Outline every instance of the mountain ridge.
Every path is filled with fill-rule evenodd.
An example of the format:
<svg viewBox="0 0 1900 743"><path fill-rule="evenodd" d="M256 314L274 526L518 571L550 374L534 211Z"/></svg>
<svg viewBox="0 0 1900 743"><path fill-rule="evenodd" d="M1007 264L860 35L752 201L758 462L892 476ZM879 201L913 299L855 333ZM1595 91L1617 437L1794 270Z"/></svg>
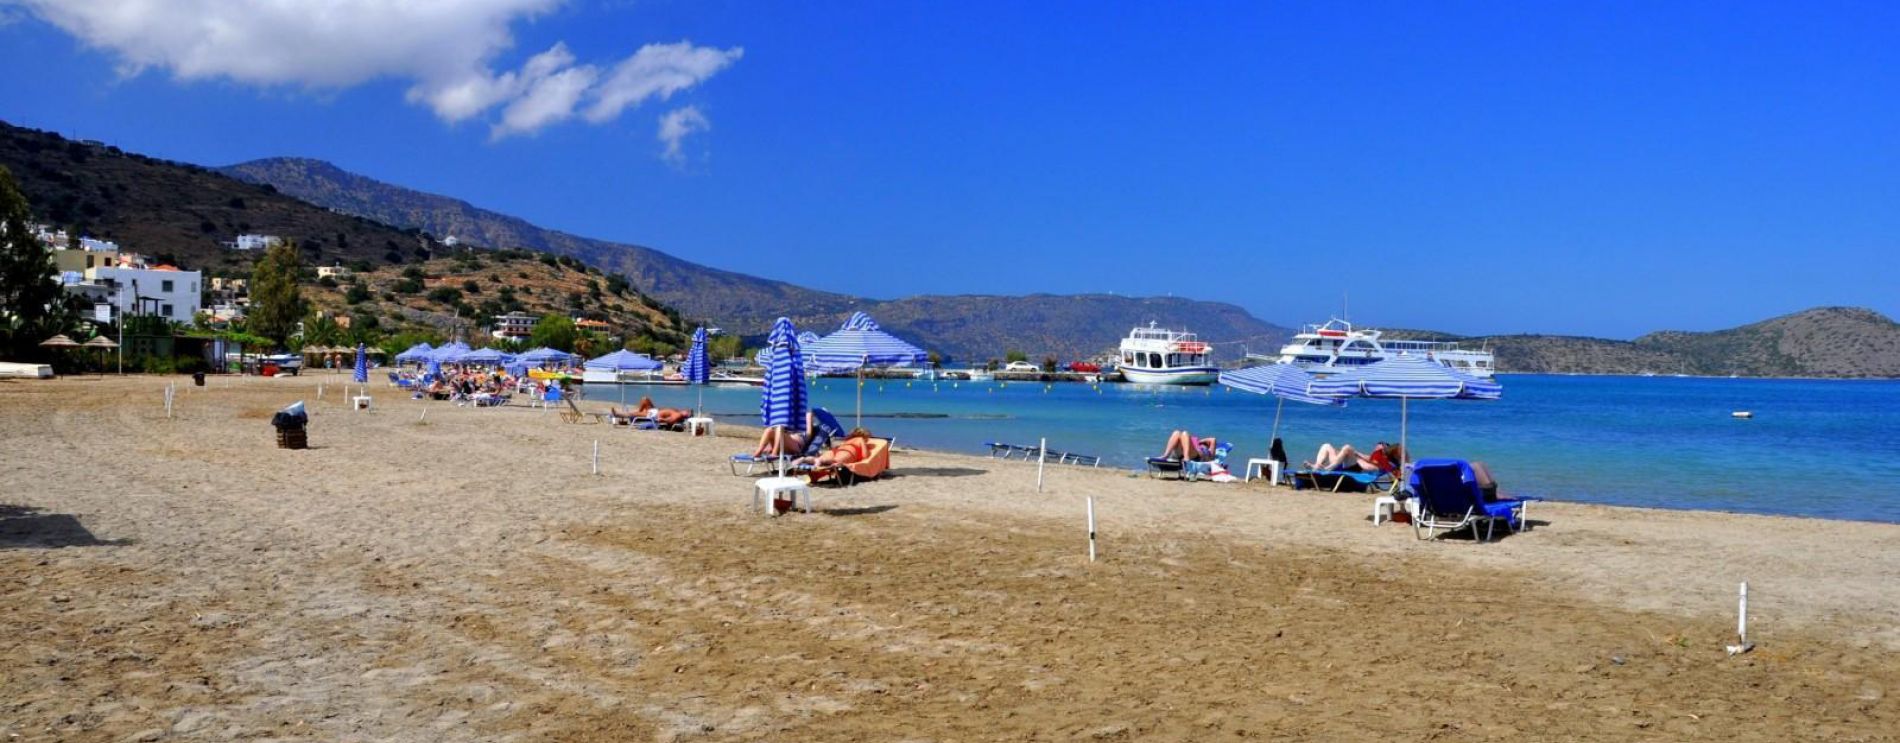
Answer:
<svg viewBox="0 0 1900 743"><path fill-rule="evenodd" d="M651 295L689 315L703 318L742 334L760 332L781 314L812 330L829 330L855 309L872 313L885 328L960 361L983 361L1017 349L1036 359L1050 354L1062 360L1090 357L1111 349L1133 327L1150 322L1191 327L1210 340L1257 338L1274 343L1290 335L1288 329L1260 320L1235 305L1180 298L1124 297L1113 295L924 295L894 299L876 299L814 290L784 282L710 267L646 246L588 238L538 226L520 218L488 210L450 196L422 192L356 174L323 160L285 157L254 160L216 169L236 179L266 185L319 206L421 230L434 237L473 241L494 248L523 248L571 256L602 268L626 274Z"/></svg>

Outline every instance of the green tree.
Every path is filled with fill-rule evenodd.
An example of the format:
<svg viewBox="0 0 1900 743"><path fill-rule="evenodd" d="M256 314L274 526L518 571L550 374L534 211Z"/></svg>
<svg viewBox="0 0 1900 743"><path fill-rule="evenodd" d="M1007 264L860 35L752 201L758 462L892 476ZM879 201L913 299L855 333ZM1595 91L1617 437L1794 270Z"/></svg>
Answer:
<svg viewBox="0 0 1900 743"><path fill-rule="evenodd" d="M340 346L346 340L344 329L328 314L321 312L313 312L303 320L303 334L300 342L302 346Z"/></svg>
<svg viewBox="0 0 1900 743"><path fill-rule="evenodd" d="M1005 359L1005 363L1010 363L1022 361L1027 361L1027 356L1022 350L1006 350Z"/></svg>
<svg viewBox="0 0 1900 743"><path fill-rule="evenodd" d="M295 244L288 242L270 247L254 266L250 283L251 304L247 317L247 332L269 339L281 348L294 330L297 321L305 315L306 307L297 280L301 265L300 251Z"/></svg>
<svg viewBox="0 0 1900 743"><path fill-rule="evenodd" d="M736 335L719 335L708 339L708 361L715 364L725 359L740 355L742 351L742 340Z"/></svg>
<svg viewBox="0 0 1900 743"><path fill-rule="evenodd" d="M944 360L942 355L938 352L934 351L930 351L927 355L928 364L931 369L940 368Z"/></svg>
<svg viewBox="0 0 1900 743"><path fill-rule="evenodd" d="M533 327L530 334L530 345L537 347L547 347L572 352L579 334L571 319L561 314L550 313L543 316Z"/></svg>
<svg viewBox="0 0 1900 743"><path fill-rule="evenodd" d="M1059 362L1055 356L1051 355L1044 358L1041 363L1041 367L1044 372L1054 372Z"/></svg>
<svg viewBox="0 0 1900 743"><path fill-rule="evenodd" d="M75 302L69 299L56 281L56 269L51 252L31 232L28 226L31 217L28 204L9 170L0 166L0 348L9 359L46 358L52 354L37 344L53 335L68 332L76 325Z"/></svg>

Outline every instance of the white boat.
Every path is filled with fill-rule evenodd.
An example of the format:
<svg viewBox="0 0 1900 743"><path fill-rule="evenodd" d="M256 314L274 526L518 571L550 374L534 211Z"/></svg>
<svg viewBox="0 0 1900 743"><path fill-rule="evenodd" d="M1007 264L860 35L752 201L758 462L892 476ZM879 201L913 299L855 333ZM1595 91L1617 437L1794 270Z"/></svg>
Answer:
<svg viewBox="0 0 1900 743"><path fill-rule="evenodd" d="M1209 361L1210 347L1191 333L1158 327L1152 321L1147 328L1137 327L1121 342L1118 369L1128 382L1139 384L1205 385L1215 381L1220 370Z"/></svg>
<svg viewBox="0 0 1900 743"><path fill-rule="evenodd" d="M967 377L968 381L979 382L994 381L994 374L984 369L972 368L967 373Z"/></svg>
<svg viewBox="0 0 1900 743"><path fill-rule="evenodd" d="M1461 348L1457 343L1415 340L1383 340L1381 331L1354 327L1346 320L1332 319L1323 324L1308 325L1281 349L1278 357L1249 354L1251 359L1291 364L1311 373L1322 375L1338 372L1402 355L1423 356L1457 371L1481 378L1491 378L1495 370L1494 354L1489 349L1475 350Z"/></svg>

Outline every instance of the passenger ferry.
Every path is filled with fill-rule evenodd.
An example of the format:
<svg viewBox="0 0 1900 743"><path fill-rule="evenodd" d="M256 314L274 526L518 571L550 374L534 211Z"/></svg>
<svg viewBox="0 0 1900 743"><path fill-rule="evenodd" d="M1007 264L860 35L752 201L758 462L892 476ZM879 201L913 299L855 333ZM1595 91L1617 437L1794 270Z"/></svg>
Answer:
<svg viewBox="0 0 1900 743"><path fill-rule="evenodd" d="M1207 385L1216 380L1219 370L1209 359L1210 347L1190 332L1159 328L1152 321L1148 327L1136 327L1120 344L1119 371L1128 382L1142 384Z"/></svg>
<svg viewBox="0 0 1900 743"><path fill-rule="evenodd" d="M1413 340L1381 340L1381 331L1354 327L1346 320L1332 319L1323 324L1306 326L1274 357L1250 354L1249 358L1295 365L1311 373L1324 375L1406 354L1425 357L1458 371L1481 378L1492 378L1494 371L1494 354L1488 350L1462 349L1457 343Z"/></svg>

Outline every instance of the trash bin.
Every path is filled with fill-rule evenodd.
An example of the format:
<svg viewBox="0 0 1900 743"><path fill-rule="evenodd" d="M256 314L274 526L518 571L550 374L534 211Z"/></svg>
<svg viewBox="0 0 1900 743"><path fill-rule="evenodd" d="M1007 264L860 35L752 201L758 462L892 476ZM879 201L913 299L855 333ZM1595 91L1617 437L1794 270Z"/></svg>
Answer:
<svg viewBox="0 0 1900 743"><path fill-rule="evenodd" d="M271 423L276 430L278 447L288 449L307 449L307 425L308 417L304 410L304 403L300 401L274 414Z"/></svg>
<svg viewBox="0 0 1900 743"><path fill-rule="evenodd" d="M200 387L205 386L205 372L194 372L192 375L194 385Z"/></svg>

